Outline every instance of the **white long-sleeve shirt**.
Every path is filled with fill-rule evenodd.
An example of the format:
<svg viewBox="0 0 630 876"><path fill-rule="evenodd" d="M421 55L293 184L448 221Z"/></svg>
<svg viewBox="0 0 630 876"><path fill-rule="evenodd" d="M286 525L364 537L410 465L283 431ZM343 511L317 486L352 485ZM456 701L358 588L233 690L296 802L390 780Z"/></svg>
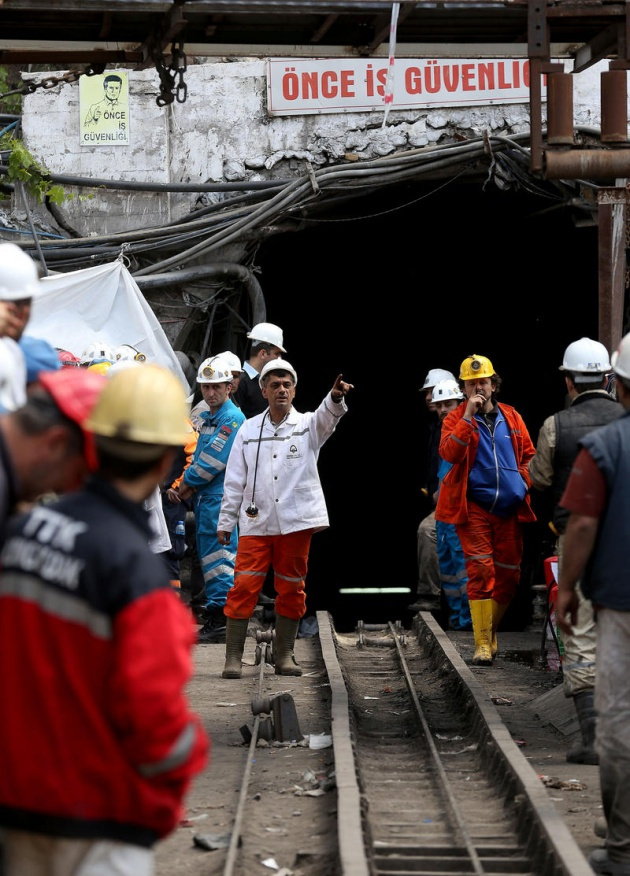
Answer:
<svg viewBox="0 0 630 876"><path fill-rule="evenodd" d="M268 410L245 421L235 439L226 469L222 504L217 529L232 532L238 523L240 537L248 535L282 535L306 529L322 530L330 524L317 466L320 449L334 431L339 420L347 411L345 401L334 403L329 392L315 412L300 413L293 407L282 423L274 428ZM244 512L253 500L259 512L256 518L249 518Z"/></svg>

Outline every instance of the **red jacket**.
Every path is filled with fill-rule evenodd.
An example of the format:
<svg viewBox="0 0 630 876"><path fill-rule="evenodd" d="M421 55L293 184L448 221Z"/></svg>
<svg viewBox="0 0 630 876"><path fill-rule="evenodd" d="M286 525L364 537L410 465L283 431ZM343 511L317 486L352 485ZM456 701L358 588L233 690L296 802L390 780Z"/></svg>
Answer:
<svg viewBox="0 0 630 876"><path fill-rule="evenodd" d="M0 710L0 825L58 837L117 840L149 848L177 826L190 782L208 761L209 741L198 718L188 706L185 689L193 671L191 652L196 636L191 614L171 590L164 561L148 549L149 530L146 513L105 483L96 480L81 491L12 519L2 557L3 573L0 579Z"/></svg>
<svg viewBox="0 0 630 876"><path fill-rule="evenodd" d="M479 433L477 424L463 419L467 401L463 401L457 408L449 413L443 422L439 451L441 457L453 465L441 482L435 515L437 520L447 523L460 524L468 520L467 493L469 471L474 463L479 442ZM535 455L535 449L523 419L513 407L500 403L498 407L504 416L509 428L516 461L520 473L529 488L531 484L528 468L529 460ZM523 502L518 506L517 517L522 522L532 522L537 519L531 507L529 491Z"/></svg>

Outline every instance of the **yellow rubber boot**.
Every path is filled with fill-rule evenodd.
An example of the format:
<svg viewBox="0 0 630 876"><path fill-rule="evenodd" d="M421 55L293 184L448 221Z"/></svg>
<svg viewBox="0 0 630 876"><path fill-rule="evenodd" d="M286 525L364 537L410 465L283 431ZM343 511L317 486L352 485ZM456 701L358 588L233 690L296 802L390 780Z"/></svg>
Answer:
<svg viewBox="0 0 630 876"><path fill-rule="evenodd" d="M222 677L230 679L241 678L242 672L242 659L247 632L249 619L233 619L226 616L226 659Z"/></svg>
<svg viewBox="0 0 630 876"><path fill-rule="evenodd" d="M484 666L491 666L493 659L491 649L492 623L492 599L483 599L481 600L470 600L470 609L473 626L475 649L472 661L473 665Z"/></svg>
<svg viewBox="0 0 630 876"><path fill-rule="evenodd" d="M276 615L275 632L275 647L274 651L275 667L275 674L289 676L302 676L302 669L295 661L293 653L295 641L299 626L299 620L294 620L280 615Z"/></svg>
<svg viewBox="0 0 630 876"><path fill-rule="evenodd" d="M494 660L498 652L497 633L498 626L508 607L508 604L501 604L492 599L492 622L491 645L491 653Z"/></svg>

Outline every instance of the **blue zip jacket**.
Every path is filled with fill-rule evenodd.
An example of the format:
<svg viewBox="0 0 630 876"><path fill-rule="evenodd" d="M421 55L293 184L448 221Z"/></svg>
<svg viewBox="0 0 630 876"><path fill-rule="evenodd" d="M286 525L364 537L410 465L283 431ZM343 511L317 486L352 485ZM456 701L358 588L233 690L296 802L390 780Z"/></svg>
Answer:
<svg viewBox="0 0 630 876"><path fill-rule="evenodd" d="M493 430L483 415L476 414L474 418L479 428L479 443L475 460L470 470L467 493L468 498L486 510L501 517L509 517L524 499L528 489L518 469L511 439L510 430L502 411L498 408Z"/></svg>
<svg viewBox="0 0 630 876"><path fill-rule="evenodd" d="M190 465L184 474L184 482L198 491L202 490L207 494L222 494L225 470L234 439L240 427L245 421L245 414L228 398L214 415L208 410L200 414L203 423L199 436L196 449Z"/></svg>

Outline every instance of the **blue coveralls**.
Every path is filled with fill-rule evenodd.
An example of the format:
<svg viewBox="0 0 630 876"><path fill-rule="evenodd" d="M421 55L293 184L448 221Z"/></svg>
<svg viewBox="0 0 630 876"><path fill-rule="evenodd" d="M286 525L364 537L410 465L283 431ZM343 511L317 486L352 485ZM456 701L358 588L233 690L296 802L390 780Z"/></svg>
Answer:
<svg viewBox="0 0 630 876"><path fill-rule="evenodd" d="M473 629L467 592L467 584L468 580L464 556L460 541L455 525L436 520L437 551L439 564L441 585L449 608L449 623L452 630L468 630ZM438 470L438 478L440 482L453 465L440 458L440 464Z"/></svg>
<svg viewBox="0 0 630 876"><path fill-rule="evenodd" d="M193 459L183 478L184 482L194 489L194 507L197 547L205 584L206 608L223 608L229 589L233 586L235 557L238 543L238 529L233 530L229 546L220 545L217 538L217 523L223 495L225 469L236 433L246 419L243 412L228 398L214 415L208 410L200 414L203 421Z"/></svg>

